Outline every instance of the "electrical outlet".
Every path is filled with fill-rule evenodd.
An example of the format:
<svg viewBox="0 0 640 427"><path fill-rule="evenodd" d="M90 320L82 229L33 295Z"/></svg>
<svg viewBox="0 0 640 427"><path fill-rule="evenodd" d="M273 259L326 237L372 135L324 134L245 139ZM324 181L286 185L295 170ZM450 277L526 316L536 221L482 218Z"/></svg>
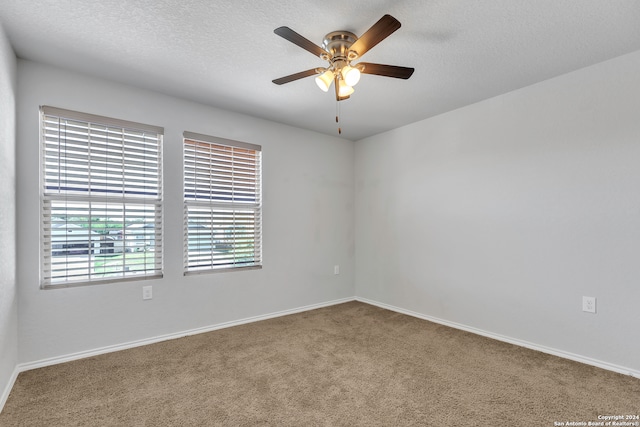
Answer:
<svg viewBox="0 0 640 427"><path fill-rule="evenodd" d="M596 298L594 297L583 296L582 306L582 310L585 312L596 313Z"/></svg>
<svg viewBox="0 0 640 427"><path fill-rule="evenodd" d="M339 275L340 271L339 265L334 265L334 275Z"/></svg>
<svg viewBox="0 0 640 427"><path fill-rule="evenodd" d="M152 299L152 286L143 286L142 290L143 292L143 300L148 300Z"/></svg>

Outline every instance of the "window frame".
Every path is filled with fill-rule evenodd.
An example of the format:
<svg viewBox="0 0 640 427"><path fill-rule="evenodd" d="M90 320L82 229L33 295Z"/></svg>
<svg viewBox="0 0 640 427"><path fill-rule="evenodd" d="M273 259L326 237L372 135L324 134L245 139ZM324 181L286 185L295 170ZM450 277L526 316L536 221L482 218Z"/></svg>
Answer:
<svg viewBox="0 0 640 427"><path fill-rule="evenodd" d="M40 289L51 289L163 278L164 267L163 246L163 150L164 128L160 127L49 106L41 106L39 118L40 188ZM51 153L58 153L58 163L53 163L63 177L72 172L74 162L81 164L84 159L89 176L93 172L91 155L99 150L98 137L91 134L94 129L105 128L103 146L110 146L114 135L122 138L122 169L115 173L105 166L101 191L91 178L87 176L87 186L79 185L75 192L58 184L58 188L48 186L51 169ZM82 248L86 253L89 264L88 272L74 279L68 258L71 253L68 238L63 239L62 252L66 252L66 260L58 263L54 261L54 249L61 249L54 242L54 209L63 209L67 218L59 223L68 232L73 221L68 220L68 213L75 205L86 206L88 230L88 246ZM106 264L102 273L96 272L94 263L96 259L93 231L102 222L105 228L113 209L122 219L121 241L122 263L116 263L115 271L107 272ZM142 143L145 147L143 157L147 162L147 145L152 146L148 159L155 160L155 174L149 175L156 185L149 187L148 193L136 197L129 195L137 184L127 177L130 170L126 163L135 144L128 139L142 134ZM51 136L46 133L50 128L50 118L58 119L58 124L73 122L86 126L87 132L80 137L86 137L86 160L80 155L76 160L62 159L59 148L49 148L53 141L61 141L62 128L58 127L57 136ZM128 243L141 237L127 237L125 223L132 218L152 221L142 224L153 224L153 232L143 231L143 268L130 270L133 255L126 256ZM93 218L92 210L95 205L104 209L105 216L101 221ZM147 185L147 163L142 167L133 167L134 172L144 171L143 185ZM122 191L118 193L111 191L111 179L122 187ZM55 278L55 266L62 266L63 274ZM105 158L113 153L112 148L102 148ZM154 250L146 252L149 240ZM102 246L100 242L98 254L103 255ZM55 204L63 204L64 208L56 208ZM76 145L85 144L84 139Z"/></svg>
<svg viewBox="0 0 640 427"><path fill-rule="evenodd" d="M184 203L183 218L183 272L184 276L191 275L261 269L263 264L262 255L263 244L262 239L262 147L259 145L186 131L183 134L183 199ZM189 165L187 159L188 155L187 142L228 148L241 151L248 150L254 152L255 158L254 173L255 186L253 194L254 202L221 201L220 196L205 198L197 201L196 190L199 184L195 183L195 165ZM215 265L214 260L214 249L216 240L213 229L210 232L209 248L204 256L211 256L211 264L196 266L190 263L190 208L199 208L203 211L210 210L208 220L212 228L220 220L220 212L225 211L241 212L252 218L252 222L247 221L243 224L250 224L254 240L249 240L253 251L252 262L235 262ZM193 184L192 192L189 197L187 185L189 171L194 173ZM234 234L232 246L235 254L235 247L241 240L242 236L236 236L235 232L236 222L233 223ZM210 173L205 179L210 182L214 179ZM223 189L234 194L233 187ZM229 259L220 255L220 259ZM254 212L252 216L247 212Z"/></svg>

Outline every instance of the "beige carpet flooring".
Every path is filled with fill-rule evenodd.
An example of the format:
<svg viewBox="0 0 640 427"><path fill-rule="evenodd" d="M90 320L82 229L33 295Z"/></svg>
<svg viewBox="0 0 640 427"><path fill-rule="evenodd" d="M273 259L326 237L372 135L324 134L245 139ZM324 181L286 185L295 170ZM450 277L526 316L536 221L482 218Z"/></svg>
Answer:
<svg viewBox="0 0 640 427"><path fill-rule="evenodd" d="M0 426L416 426L553 426L557 423L598 421L598 415L640 414L640 380L435 324L358 302L349 303L28 371L20 374L0 417Z"/></svg>

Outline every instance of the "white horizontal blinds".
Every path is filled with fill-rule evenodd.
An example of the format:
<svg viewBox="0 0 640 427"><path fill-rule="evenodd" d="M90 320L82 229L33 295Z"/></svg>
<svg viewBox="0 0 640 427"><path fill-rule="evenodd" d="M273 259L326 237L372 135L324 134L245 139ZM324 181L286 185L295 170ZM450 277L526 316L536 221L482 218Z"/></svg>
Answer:
<svg viewBox="0 0 640 427"><path fill-rule="evenodd" d="M185 272L217 269L261 266L261 152L259 146L200 135L185 132L184 149L185 241Z"/></svg>
<svg viewBox="0 0 640 427"><path fill-rule="evenodd" d="M161 147L163 130L160 128L49 107L41 107L41 124L43 167L43 202L42 206L43 238L43 284L46 286L128 278L154 277L162 275L162 194Z"/></svg>

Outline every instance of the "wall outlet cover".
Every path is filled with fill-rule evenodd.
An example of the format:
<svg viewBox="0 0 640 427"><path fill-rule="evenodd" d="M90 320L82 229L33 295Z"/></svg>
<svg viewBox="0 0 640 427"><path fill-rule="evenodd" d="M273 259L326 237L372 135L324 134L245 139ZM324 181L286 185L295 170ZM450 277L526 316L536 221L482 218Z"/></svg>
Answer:
<svg viewBox="0 0 640 427"><path fill-rule="evenodd" d="M583 296L582 307L583 312L596 313L596 298L594 297Z"/></svg>

